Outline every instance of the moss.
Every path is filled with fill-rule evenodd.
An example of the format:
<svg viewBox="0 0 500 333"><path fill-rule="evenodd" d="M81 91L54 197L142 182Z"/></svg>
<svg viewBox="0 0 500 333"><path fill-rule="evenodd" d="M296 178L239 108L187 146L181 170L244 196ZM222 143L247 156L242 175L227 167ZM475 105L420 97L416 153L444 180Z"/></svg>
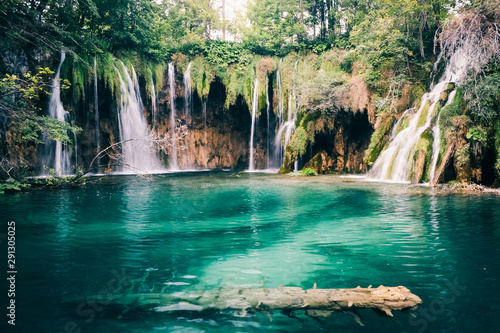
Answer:
<svg viewBox="0 0 500 333"><path fill-rule="evenodd" d="M423 95L427 92L426 91L425 87L421 84L416 84L411 87L410 94L410 105L414 105L416 109L419 109L421 105Z"/></svg>
<svg viewBox="0 0 500 333"><path fill-rule="evenodd" d="M148 96L151 96L152 94L152 87L154 83L153 80L153 75L152 71L150 67L147 67L145 72L144 75L146 86L146 92Z"/></svg>
<svg viewBox="0 0 500 333"><path fill-rule="evenodd" d="M427 100L422 108L422 110L420 114L420 116L417 123L417 127L421 127L425 125L429 111L431 105L431 101Z"/></svg>
<svg viewBox="0 0 500 333"><path fill-rule="evenodd" d="M191 74L193 89L197 91L199 95L203 100L207 100L210 90L210 83L213 82L216 76L215 73L204 56L198 56L193 59L192 66Z"/></svg>
<svg viewBox="0 0 500 333"><path fill-rule="evenodd" d="M289 145L286 150L284 156L284 162L282 166L279 171L279 174L287 174L293 171L292 166L293 165L292 158L290 150Z"/></svg>
<svg viewBox="0 0 500 333"><path fill-rule="evenodd" d="M455 130L452 120L456 117L463 115L466 108L465 102L463 98L463 91L459 88L457 88L457 91L453 100L450 104L444 107L443 108L440 113L440 151L440 156L443 156L447 148L447 132Z"/></svg>
<svg viewBox="0 0 500 333"><path fill-rule="evenodd" d="M446 87L445 91L450 92L454 90L456 86L455 87L455 83L448 83Z"/></svg>
<svg viewBox="0 0 500 333"><path fill-rule="evenodd" d="M470 148L470 144L467 143L457 148L454 157L455 165L457 173L456 181L463 181L470 182L472 177L471 170Z"/></svg>
<svg viewBox="0 0 500 333"><path fill-rule="evenodd" d="M120 85L118 77L115 69L114 68L114 64L113 55L109 53L104 54L97 57L98 66L97 64L98 74L103 81L106 88L109 89L112 95L116 96L116 91L120 89Z"/></svg>
<svg viewBox="0 0 500 333"><path fill-rule="evenodd" d="M292 159L295 160L300 156L304 155L307 151L308 137L306 129L302 127L298 127L292 137L289 144Z"/></svg>
<svg viewBox="0 0 500 333"><path fill-rule="evenodd" d="M421 151L425 156L425 160L421 171L422 179L418 179L417 182L421 181L428 182L429 180L429 175L431 165L432 151L432 146L434 139L432 131L430 129L426 129L421 135L415 147L413 159L415 163ZM418 171L413 169L411 179L413 179L415 174Z"/></svg>
<svg viewBox="0 0 500 333"><path fill-rule="evenodd" d="M496 153L496 157L495 170L496 176L495 185L500 186L500 116L497 120L495 124L494 133L494 145Z"/></svg>
<svg viewBox="0 0 500 333"><path fill-rule="evenodd" d="M369 166L373 165L373 164L383 150L386 145L387 144L390 132L395 122L395 118L391 115L386 115L382 121L379 126L372 135L370 144L367 150L366 149L364 160Z"/></svg>
<svg viewBox="0 0 500 333"><path fill-rule="evenodd" d="M157 92L162 90L161 89L163 88L165 79L165 75L166 67L164 63L159 63L154 66L153 73L153 77L155 84L155 89Z"/></svg>
<svg viewBox="0 0 500 333"><path fill-rule="evenodd" d="M396 129L396 135L398 134L409 126L411 118L408 116L403 116L403 118L399 123L397 128Z"/></svg>

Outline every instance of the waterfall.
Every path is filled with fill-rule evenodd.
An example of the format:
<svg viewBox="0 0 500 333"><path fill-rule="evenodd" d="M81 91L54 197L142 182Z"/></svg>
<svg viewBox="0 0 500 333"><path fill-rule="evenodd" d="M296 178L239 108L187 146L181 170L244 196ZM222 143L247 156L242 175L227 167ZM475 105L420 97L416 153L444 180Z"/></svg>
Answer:
<svg viewBox="0 0 500 333"><path fill-rule="evenodd" d="M158 115L157 104L157 100L154 82L152 78L151 81L151 88L152 86L151 93L152 113L152 125L153 129L157 130Z"/></svg>
<svg viewBox="0 0 500 333"><path fill-rule="evenodd" d="M64 144L59 140L54 141L48 138L45 138L45 147L44 154L42 157L43 164L48 166L49 168L53 168L56 174L60 176L66 176L71 174L71 166L69 150L67 144ZM60 73L62 65L65 60L66 55L64 51L60 51L61 56L59 64L52 82L52 86L49 104L49 116L62 122L67 122L67 112L64 108L61 99L61 94Z"/></svg>
<svg viewBox="0 0 500 333"><path fill-rule="evenodd" d="M170 103L171 109L170 120L171 134L172 144L172 148L170 160L170 169L174 171L179 170L177 159L177 147L178 143L176 137L176 121L175 98L175 68L172 62L168 63L168 73L170 96Z"/></svg>
<svg viewBox="0 0 500 333"><path fill-rule="evenodd" d="M269 87L269 80L267 74L266 76L266 103L267 123L267 132L266 130L267 136L267 159L266 168L269 169L270 167L270 113L269 115L270 108L269 91L268 93Z"/></svg>
<svg viewBox="0 0 500 333"><path fill-rule="evenodd" d="M250 147L250 154L249 171L253 171L255 170L254 159L254 155L253 157L254 150L253 146L254 140L255 125L256 115L258 107L258 80L256 76L255 82L252 101L252 121L251 126Z"/></svg>
<svg viewBox="0 0 500 333"><path fill-rule="evenodd" d="M94 60L94 106L95 132L96 150L96 155L97 153L98 155L101 150L100 145L100 120L99 116L98 99L98 86L97 65L97 59L95 55ZM97 163L98 167L100 164L100 158L98 158Z"/></svg>
<svg viewBox="0 0 500 333"><path fill-rule="evenodd" d="M127 68L122 62L122 66L124 74L124 79L117 67L114 68L119 74L121 94L118 117L120 138L122 145L122 162L126 167L130 168L135 172L141 173L162 170L160 161L153 150L152 141L150 140L146 122L143 111L143 105L137 78L135 70L132 65L132 78Z"/></svg>
<svg viewBox="0 0 500 333"><path fill-rule="evenodd" d="M277 98L277 108L276 112L277 118L277 132L275 136L274 146L273 163L275 166L279 167L283 164L284 148L281 141L281 137L283 130L283 116L284 110L283 97L283 93L281 81L281 71L282 59L280 59L276 73Z"/></svg>
<svg viewBox="0 0 500 333"><path fill-rule="evenodd" d="M409 126L396 134L396 129L393 129L393 133L388 148L383 151L375 162L372 168L368 173L369 178L394 181L399 182L408 182L411 171L413 167L413 156L415 151L415 147L420 137L424 131L431 128L431 123L436 105L440 102L441 94L448 89L448 84L459 81L464 72L466 62L466 58L462 56L459 50L448 61L445 71L438 84L431 86L431 91L422 97L421 105L417 112L412 115L413 109L407 110L402 117L410 117ZM440 142L439 125L439 113L437 124L433 126L432 130L434 138L432 148L432 156L429 177L432 178L436 169L436 165L439 157ZM446 105L452 102L456 91L452 91L447 98ZM425 116L425 123L422 123Z"/></svg>
<svg viewBox="0 0 500 333"><path fill-rule="evenodd" d="M184 85L185 101L185 116L186 126L188 123L188 119L190 115L192 117L192 96L191 75L191 65L192 63L190 62L185 72L184 71L183 81ZM192 123L192 118L191 120L191 125Z"/></svg>
<svg viewBox="0 0 500 333"><path fill-rule="evenodd" d="M207 126L207 101L204 100L202 104L202 111L204 122L204 128L206 132Z"/></svg>
<svg viewBox="0 0 500 333"><path fill-rule="evenodd" d="M430 181L433 178L437 167L437 163L439 158L440 146L440 128L439 124L440 120L440 114L439 114L437 119L436 124L433 129L433 134L434 138L432 150L432 161L429 177ZM456 93L456 89L449 94L448 100L445 106L446 106L452 103L454 99Z"/></svg>
<svg viewBox="0 0 500 333"><path fill-rule="evenodd" d="M284 120L284 100L281 82L280 68L281 66L281 59L278 66L277 75L278 101L278 117L279 125L274 144L275 148L278 153L276 160L281 167L284 161L284 156L286 149L295 130L295 125L297 118L298 105L294 89L292 88L288 96L288 106L287 121ZM295 76L298 64L298 59L295 63L293 75Z"/></svg>

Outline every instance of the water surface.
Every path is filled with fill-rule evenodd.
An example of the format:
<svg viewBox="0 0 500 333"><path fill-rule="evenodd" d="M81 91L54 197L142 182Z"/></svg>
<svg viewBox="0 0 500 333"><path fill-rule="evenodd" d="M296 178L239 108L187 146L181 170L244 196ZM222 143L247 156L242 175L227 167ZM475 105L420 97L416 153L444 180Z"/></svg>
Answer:
<svg viewBox="0 0 500 333"><path fill-rule="evenodd" d="M433 194L428 190L410 192L405 185L355 182L347 183L334 176L303 178L264 174L245 174L238 176L229 172L216 173L206 172L145 177L123 176L96 178L78 189L37 190L24 193L0 196L2 232L6 233L6 221L14 220L17 227L17 315L15 332L64 332L68 327L87 332L334 332L443 332L500 332L498 320L500 313L500 197L495 195ZM291 318L279 312L271 314L243 314L229 311L181 312L140 311L88 305L80 301L118 284L120 279L128 291L170 293L229 288L236 286L263 287L295 286L310 289L316 282L319 288L348 288L384 285L390 286L405 285L425 302L417 311L395 313L393 318L378 315L371 310L359 311L364 328L348 313L337 313L327 318L311 318L299 311ZM1 238L2 253L6 253L5 238ZM7 327L4 319L0 327Z"/></svg>

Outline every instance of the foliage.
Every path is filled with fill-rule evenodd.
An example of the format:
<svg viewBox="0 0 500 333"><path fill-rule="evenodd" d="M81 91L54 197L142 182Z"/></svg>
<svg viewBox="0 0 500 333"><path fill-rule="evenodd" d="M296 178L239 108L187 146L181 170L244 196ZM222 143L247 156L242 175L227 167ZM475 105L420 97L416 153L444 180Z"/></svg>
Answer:
<svg viewBox="0 0 500 333"><path fill-rule="evenodd" d="M340 97L343 90L342 85L345 81L344 75L339 69L339 67L329 67L325 66L327 70L318 67L312 59L308 59L300 67L293 79L293 88L296 93L299 106L303 112L331 112L340 109Z"/></svg>
<svg viewBox="0 0 500 333"><path fill-rule="evenodd" d="M487 134L486 130L480 127L471 127L467 133L466 138L472 141L480 142L481 143L485 143L487 140Z"/></svg>
<svg viewBox="0 0 500 333"><path fill-rule="evenodd" d="M67 143L71 141L68 132L80 133L81 129L62 121L45 116L41 116L37 114L37 102L41 94L49 94L49 88L52 84L49 76L55 73L48 68L39 68L37 74L26 73L21 76L7 74L0 82L0 113L9 117L12 123L11 125L14 130L21 134L21 141L25 141L37 143L41 143L42 134L52 139ZM62 80L61 89L67 89L70 83L66 80Z"/></svg>
<svg viewBox="0 0 500 333"><path fill-rule="evenodd" d="M313 169L309 168L304 168L304 169L299 171L299 175L300 174L304 176L316 176L317 174Z"/></svg>
<svg viewBox="0 0 500 333"><path fill-rule="evenodd" d="M72 176L61 176L57 174L54 169L50 169L46 167L44 167L48 173L49 177L45 178L42 184L53 188L71 187L83 184L85 182L85 178L82 177L83 173L81 170L77 170L76 174Z"/></svg>
<svg viewBox="0 0 500 333"><path fill-rule="evenodd" d="M482 79L476 80L471 79L468 83L464 85L465 96L464 96L473 117L479 122L483 124L488 124L499 116L500 96L500 73L493 67L494 65L490 63L489 70L484 72Z"/></svg>
<svg viewBox="0 0 500 333"><path fill-rule="evenodd" d="M17 191L21 191L30 188L31 185L26 183L22 181L18 181L12 178L9 178L3 182L0 182L0 194L7 192Z"/></svg>

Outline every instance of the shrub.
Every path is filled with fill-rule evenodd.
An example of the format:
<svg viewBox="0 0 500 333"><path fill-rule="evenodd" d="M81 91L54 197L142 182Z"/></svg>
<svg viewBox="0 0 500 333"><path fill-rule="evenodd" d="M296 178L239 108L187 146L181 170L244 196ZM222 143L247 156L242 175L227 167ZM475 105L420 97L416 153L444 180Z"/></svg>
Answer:
<svg viewBox="0 0 500 333"><path fill-rule="evenodd" d="M298 173L303 176L316 176L317 174L313 169L309 168L304 168L304 169L299 171Z"/></svg>

